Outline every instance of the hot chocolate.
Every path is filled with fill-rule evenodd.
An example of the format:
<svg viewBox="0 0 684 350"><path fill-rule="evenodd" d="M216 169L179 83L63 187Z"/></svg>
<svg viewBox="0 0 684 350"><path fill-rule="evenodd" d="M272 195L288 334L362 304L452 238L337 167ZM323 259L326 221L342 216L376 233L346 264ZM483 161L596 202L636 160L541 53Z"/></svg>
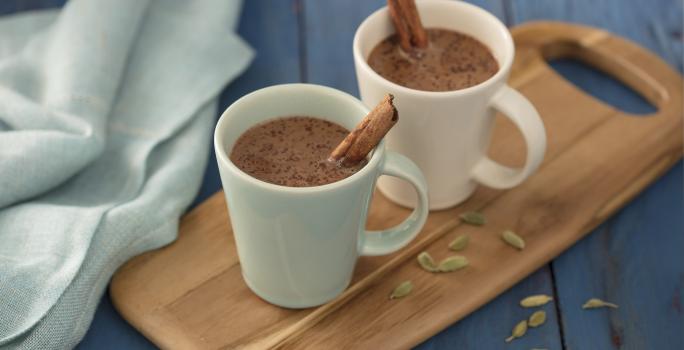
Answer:
<svg viewBox="0 0 684 350"><path fill-rule="evenodd" d="M320 186L341 180L354 174L366 164L365 160L352 166L342 166L328 160L333 149L349 134L349 130L335 123L318 118L301 116L293 116L279 118L264 122L250 128L239 137L232 149L230 159L238 168L257 179L282 186L299 187Z"/></svg>
<svg viewBox="0 0 684 350"><path fill-rule="evenodd" d="M428 91L449 91L467 88L485 81L491 77L499 70L498 63L486 46L473 37L452 30L432 28L425 30L428 41L427 46L409 53L405 52L400 46L400 40L398 35L394 34L385 39L374 48L368 58L368 63L372 69L385 78L395 83L412 89Z"/></svg>

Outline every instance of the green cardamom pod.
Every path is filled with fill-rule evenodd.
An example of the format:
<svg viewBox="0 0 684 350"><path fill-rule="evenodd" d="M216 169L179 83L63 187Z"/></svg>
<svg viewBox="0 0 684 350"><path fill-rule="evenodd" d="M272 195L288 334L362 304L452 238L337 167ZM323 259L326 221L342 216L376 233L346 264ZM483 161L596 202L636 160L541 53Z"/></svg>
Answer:
<svg viewBox="0 0 684 350"><path fill-rule="evenodd" d="M617 305L613 303L607 302L597 298L591 298L581 307L584 309L589 309L605 307L614 308L618 308L618 305Z"/></svg>
<svg viewBox="0 0 684 350"><path fill-rule="evenodd" d="M392 292L389 297L390 300L404 297L409 294L412 290L413 289L413 285L411 281L407 280L398 285Z"/></svg>
<svg viewBox="0 0 684 350"><path fill-rule="evenodd" d="M501 236L504 241L510 245L518 249L519 250L521 250L525 248L525 241L519 236L512 231L510 230L505 230L502 234Z"/></svg>
<svg viewBox="0 0 684 350"><path fill-rule="evenodd" d="M458 217L464 222L471 225L480 226L484 225L486 222L484 215L478 212L474 211L470 211L468 212L463 213Z"/></svg>
<svg viewBox="0 0 684 350"><path fill-rule="evenodd" d="M425 270L430 272L434 272L438 271L438 269L436 263L429 253L425 252L421 252L417 257L417 260L420 266Z"/></svg>
<svg viewBox="0 0 684 350"><path fill-rule="evenodd" d="M533 295L525 298L520 301L520 305L527 308L532 307L536 307L544 305L553 300L553 298L549 296L545 295Z"/></svg>
<svg viewBox="0 0 684 350"><path fill-rule="evenodd" d="M466 248L469 243L469 236L467 235L461 235L457 237L449 244L449 249L453 251L460 251Z"/></svg>
<svg viewBox="0 0 684 350"><path fill-rule="evenodd" d="M513 328L511 336L505 339L506 342L510 342L515 339L524 336L527 330L527 320L522 320L524 321L521 321Z"/></svg>
<svg viewBox="0 0 684 350"><path fill-rule="evenodd" d="M446 258L439 263L438 268L439 272L450 272L455 271L468 266L469 262L467 258L459 255L455 255Z"/></svg>
<svg viewBox="0 0 684 350"><path fill-rule="evenodd" d="M545 311L541 310L535 312L529 317L528 321L528 325L531 327L537 327L545 323L546 319L546 315Z"/></svg>

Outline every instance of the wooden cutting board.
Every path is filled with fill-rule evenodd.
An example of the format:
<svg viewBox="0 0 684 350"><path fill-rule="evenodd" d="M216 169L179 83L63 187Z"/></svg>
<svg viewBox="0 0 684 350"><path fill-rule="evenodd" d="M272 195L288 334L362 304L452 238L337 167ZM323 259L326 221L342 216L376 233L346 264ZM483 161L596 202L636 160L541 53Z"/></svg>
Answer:
<svg viewBox="0 0 684 350"><path fill-rule="evenodd" d="M536 22L513 28L517 52L510 82L536 105L547 128L548 148L542 168L518 188L502 192L481 187L470 200L456 208L431 213L425 228L412 244L394 255L359 259L352 284L339 298L321 307L302 310L285 310L262 301L243 283L223 194L218 193L183 218L178 240L167 247L138 256L119 269L111 284L111 295L116 308L134 326L161 348L203 349L236 348L377 349L410 348L467 315L561 253L630 200L681 158L683 145L682 112L682 77L653 54L630 42L594 28L551 22ZM659 110L651 116L630 116L585 94L550 68L545 60L562 57L574 57L609 73L644 96ZM429 274L419 268L414 257L425 249L437 259L450 255L446 245L458 234L469 234L472 242L463 253L472 262L470 267L450 274ZM516 129L503 118L497 118L490 155L495 159L514 165L523 162L525 147ZM368 220L369 229L387 228L401 221L409 212L376 193ZM466 210L479 210L487 216L488 225L477 227L460 224L458 214ZM510 228L524 237L528 246L521 252L502 243L499 233ZM388 301L388 293L403 280L411 279L415 286L413 293L402 300Z"/></svg>

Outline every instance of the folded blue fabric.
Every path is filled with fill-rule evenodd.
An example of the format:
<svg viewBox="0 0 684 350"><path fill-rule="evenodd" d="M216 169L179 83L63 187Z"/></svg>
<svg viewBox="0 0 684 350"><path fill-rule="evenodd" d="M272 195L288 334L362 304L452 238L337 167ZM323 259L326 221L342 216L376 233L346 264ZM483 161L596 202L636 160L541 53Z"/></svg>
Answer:
<svg viewBox="0 0 684 350"><path fill-rule="evenodd" d="M234 34L240 7L240 1L210 0L71 0L63 10L22 14L0 19L0 348L67 348L75 346L85 333L99 300L114 270L130 257L171 242L176 237L178 219L197 192L208 156L217 97L223 86L245 69L252 57L252 50Z"/></svg>

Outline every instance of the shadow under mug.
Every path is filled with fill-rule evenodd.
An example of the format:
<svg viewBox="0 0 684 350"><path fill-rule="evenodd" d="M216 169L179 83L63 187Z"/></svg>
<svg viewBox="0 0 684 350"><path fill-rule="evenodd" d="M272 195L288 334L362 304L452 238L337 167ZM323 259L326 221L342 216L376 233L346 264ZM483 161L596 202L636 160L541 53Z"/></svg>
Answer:
<svg viewBox="0 0 684 350"><path fill-rule="evenodd" d="M388 149L404 154L414 161L424 173L429 187L430 209L443 209L461 203L473 193L478 183L497 189L511 188L521 183L538 168L545 154L546 138L543 124L536 110L526 98L506 84L514 56L514 44L508 29L497 18L481 8L461 1L441 0L417 1L417 6L425 28L443 28L453 30L472 36L487 46L499 64L499 71L486 81L471 87L455 91L435 92L415 90L393 83L377 74L367 63L367 58L376 45L394 32L387 8L383 7L365 19L356 31L353 43L353 52L361 99L368 106L376 105L386 93L394 93L396 106L399 111L400 123L390 131L386 138ZM527 160L521 169L505 167L486 156L496 111L501 112L513 122L522 133L527 147ZM383 178L378 183L379 189L390 199L409 208L415 206L416 198L412 190L403 183L390 178Z"/></svg>
<svg viewBox="0 0 684 350"><path fill-rule="evenodd" d="M248 94L229 106L220 118L215 130L214 143L221 179L229 211L243 278L252 291L270 303L289 308L303 308L323 304L339 294L349 285L358 256L389 254L407 245L423 227L428 215L427 185L418 167L405 156L384 150L384 141L373 151L367 164L356 173L342 180L321 186L307 187L287 187L261 181L243 172L231 162L228 155L238 137L255 124L281 116L310 116L332 121L351 130L369 111L358 99L335 89L309 84L288 84L268 87ZM418 199L418 206L403 223L383 231L366 231L365 226L369 205L376 181L382 175L389 175L405 180L415 188Z"/></svg>

